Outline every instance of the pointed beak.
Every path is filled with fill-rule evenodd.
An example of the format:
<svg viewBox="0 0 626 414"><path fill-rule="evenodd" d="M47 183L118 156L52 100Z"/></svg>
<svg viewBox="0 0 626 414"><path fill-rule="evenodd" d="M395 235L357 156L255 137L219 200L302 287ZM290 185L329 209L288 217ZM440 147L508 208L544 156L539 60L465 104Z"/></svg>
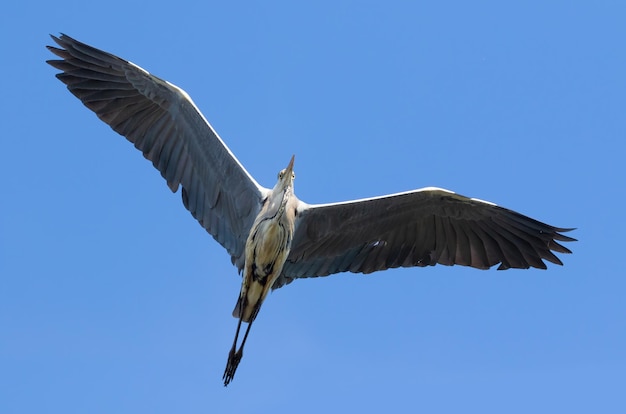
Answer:
<svg viewBox="0 0 626 414"><path fill-rule="evenodd" d="M293 155L287 167L285 173L286 171L286 176L291 176L291 174L293 171L294 162L295 158L295 155Z"/></svg>

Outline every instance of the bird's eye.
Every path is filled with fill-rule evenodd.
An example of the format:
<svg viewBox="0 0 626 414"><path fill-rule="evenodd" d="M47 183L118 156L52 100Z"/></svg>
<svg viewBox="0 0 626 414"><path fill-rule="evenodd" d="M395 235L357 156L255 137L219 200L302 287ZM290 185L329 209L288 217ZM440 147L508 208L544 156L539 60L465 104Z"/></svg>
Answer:
<svg viewBox="0 0 626 414"><path fill-rule="evenodd" d="M286 169L284 169L280 171L278 175L278 179L282 179L283 178L286 171ZM292 172L292 179L295 179L295 173Z"/></svg>

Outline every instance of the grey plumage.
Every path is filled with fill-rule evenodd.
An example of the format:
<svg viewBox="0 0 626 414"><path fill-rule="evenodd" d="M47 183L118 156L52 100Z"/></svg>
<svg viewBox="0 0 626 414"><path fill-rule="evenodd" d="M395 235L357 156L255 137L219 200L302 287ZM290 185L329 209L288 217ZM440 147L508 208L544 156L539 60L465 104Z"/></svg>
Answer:
<svg viewBox="0 0 626 414"><path fill-rule="evenodd" d="M181 185L183 204L207 231L227 250L239 271L244 273L241 293L234 313L239 319L238 331L242 321L252 324L267 292L255 291L253 304L240 302L253 282L268 289L280 288L298 278L324 276L341 272L369 273L390 268L441 264L470 266L482 270L499 264L498 269L519 268L546 268L544 260L561 265L561 261L554 253L571 253L559 243L576 240L562 234L573 229L554 227L491 203L466 197L439 188L428 188L361 200L318 205L303 203L293 193L293 177L286 181L281 177L273 190L260 186L233 155L184 91L121 58L62 35L52 39L61 47L47 46L61 60L48 60L49 64L62 71L55 76L77 97L103 121L134 144L165 178L171 191L176 191ZM289 243L279 242L275 250L250 240L250 231L270 232L274 223L281 223L281 237L289 237ZM261 276L252 265L255 250L275 253L280 263ZM280 215L258 228L259 214L267 214L268 204L277 200L285 203L288 215ZM231 380L241 357L241 349L235 354L236 336L225 375L225 385ZM269 286L262 283L262 277L270 277ZM287 172L293 168L293 157Z"/></svg>
<svg viewBox="0 0 626 414"><path fill-rule="evenodd" d="M562 261L551 252L572 253L556 241L575 241L562 233L571 229L557 228L488 202L459 195L444 189L425 188L419 190L360 200L322 205L300 206L292 248L280 277L274 287L279 287L297 278L323 276L345 271L368 273L395 267L425 266L439 264L452 265L457 264L483 269L499 264L498 270L513 268L547 268L543 260L561 265Z"/></svg>
<svg viewBox="0 0 626 414"><path fill-rule="evenodd" d="M190 98L184 91L129 62L75 40L63 34L60 38L52 37L62 48L47 47L63 60L48 60L49 64L62 71L56 77L67 85L68 89L102 120L134 144L165 178L170 189L174 192L181 186L184 205L208 232L226 249L239 269L243 268L244 261L243 252L247 233L260 209L261 202L269 190L260 186L237 160L203 116Z"/></svg>

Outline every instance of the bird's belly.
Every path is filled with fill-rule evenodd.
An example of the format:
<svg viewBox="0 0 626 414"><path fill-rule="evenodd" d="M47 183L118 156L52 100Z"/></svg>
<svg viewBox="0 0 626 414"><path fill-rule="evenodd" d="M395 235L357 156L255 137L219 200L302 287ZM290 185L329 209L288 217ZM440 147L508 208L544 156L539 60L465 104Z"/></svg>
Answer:
<svg viewBox="0 0 626 414"><path fill-rule="evenodd" d="M260 222L253 235L248 242L246 248L246 273L250 273L251 279L260 283L263 285L267 284L271 285L280 273L289 252L291 243L291 233L288 228L280 221L265 220Z"/></svg>
<svg viewBox="0 0 626 414"><path fill-rule="evenodd" d="M250 236L246 244L246 250L245 271L239 301L232 316L241 316L247 322L253 320L268 292L274 282L281 272L291 246L292 230L280 221L265 220L259 223ZM238 309L242 304L243 308L239 314Z"/></svg>
<svg viewBox="0 0 626 414"><path fill-rule="evenodd" d="M278 223L272 222L266 223L264 222L259 225L259 230L253 254L255 263L260 270L269 264L274 263L280 258L281 254L287 252L287 237L286 230Z"/></svg>

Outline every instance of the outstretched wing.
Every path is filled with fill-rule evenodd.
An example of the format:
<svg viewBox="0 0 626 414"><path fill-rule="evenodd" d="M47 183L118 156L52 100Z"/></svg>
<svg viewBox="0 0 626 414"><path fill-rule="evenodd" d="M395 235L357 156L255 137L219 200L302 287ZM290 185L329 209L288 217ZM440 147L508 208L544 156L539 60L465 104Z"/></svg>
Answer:
<svg viewBox="0 0 626 414"><path fill-rule="evenodd" d="M272 288L278 288L297 278L324 276L340 272L368 273L389 268L434 265L438 263L448 265L457 264L482 269L486 269L499 263L498 269L519 268L547 268L543 260L558 264L563 264L552 252L571 253L557 241L575 241L575 239L560 234L573 229L557 228L488 202L465 197L443 189L426 188L419 190L362 200L320 205L310 205L300 202L291 251L280 277Z"/></svg>
<svg viewBox="0 0 626 414"><path fill-rule="evenodd" d="M56 77L67 85L68 89L101 119L117 132L131 141L160 172L174 193L181 184L184 205L200 223L230 254L234 263L241 269L244 261L244 247L248 231L260 209L261 201L268 190L260 186L241 165L200 112L191 99L183 90L149 73L132 63L82 43L65 35L51 37L61 48L48 46L49 50L62 59L47 61L50 65L62 71Z"/></svg>

